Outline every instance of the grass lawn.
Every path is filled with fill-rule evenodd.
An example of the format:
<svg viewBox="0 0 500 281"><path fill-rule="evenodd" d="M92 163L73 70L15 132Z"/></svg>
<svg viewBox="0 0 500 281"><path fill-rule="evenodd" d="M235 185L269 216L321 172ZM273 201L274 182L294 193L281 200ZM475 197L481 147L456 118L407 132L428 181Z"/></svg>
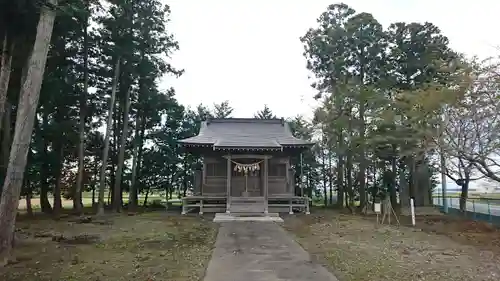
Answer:
<svg viewBox="0 0 500 281"><path fill-rule="evenodd" d="M162 211L145 213L129 216L125 214L111 215L103 219L82 223L71 217L58 221L43 217L25 219L21 217L16 226L19 238L15 250L17 261L0 270L0 280L19 281L23 280L52 281L96 281L169 280L182 281L201 280L210 257L217 232L216 227L211 221L196 217L184 216Z"/></svg>
<svg viewBox="0 0 500 281"><path fill-rule="evenodd" d="M40 199L38 198L32 198L31 201L32 207L35 211L40 209L41 208L40 203ZM62 198L62 205L64 209L69 209L73 207L73 201ZM27 206L26 201L23 197L19 202L18 210L26 210ZM92 202L92 198L82 198L82 202L84 206L91 206ZM53 198L49 196L49 201L52 205L53 201Z"/></svg>
<svg viewBox="0 0 500 281"><path fill-rule="evenodd" d="M376 225L375 218L369 218L337 213L331 210L312 210L311 215L302 215L290 216L285 219L285 228L294 234L298 242L309 252L313 258L334 272L341 281L421 280L451 281L470 280L499 280L500 272L500 231L486 224L456 220L444 216L421 218L417 221L418 228L402 226ZM409 219L404 217L405 222Z"/></svg>

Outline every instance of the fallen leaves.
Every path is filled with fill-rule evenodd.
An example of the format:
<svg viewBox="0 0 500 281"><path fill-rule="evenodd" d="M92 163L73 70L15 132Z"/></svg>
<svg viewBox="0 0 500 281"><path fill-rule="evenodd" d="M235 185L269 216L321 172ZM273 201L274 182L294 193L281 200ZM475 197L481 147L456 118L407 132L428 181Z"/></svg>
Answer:
<svg viewBox="0 0 500 281"><path fill-rule="evenodd" d="M418 219L418 225L424 232L445 235L460 243L472 245L494 251L500 254L500 231L497 227L485 222L479 221L473 221L447 216L423 216Z"/></svg>

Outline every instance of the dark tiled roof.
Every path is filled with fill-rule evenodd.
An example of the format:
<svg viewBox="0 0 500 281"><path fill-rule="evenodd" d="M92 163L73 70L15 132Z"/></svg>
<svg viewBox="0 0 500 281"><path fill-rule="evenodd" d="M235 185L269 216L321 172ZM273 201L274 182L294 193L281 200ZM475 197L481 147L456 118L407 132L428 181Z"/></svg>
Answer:
<svg viewBox="0 0 500 281"><path fill-rule="evenodd" d="M292 134L288 124L282 119L265 119L243 118L229 118L225 119L212 119L202 122L199 135L179 141L182 145L192 145L196 146L203 145L211 146L215 149L248 148L267 149L281 149L284 147L306 147L313 144L297 138L295 138Z"/></svg>

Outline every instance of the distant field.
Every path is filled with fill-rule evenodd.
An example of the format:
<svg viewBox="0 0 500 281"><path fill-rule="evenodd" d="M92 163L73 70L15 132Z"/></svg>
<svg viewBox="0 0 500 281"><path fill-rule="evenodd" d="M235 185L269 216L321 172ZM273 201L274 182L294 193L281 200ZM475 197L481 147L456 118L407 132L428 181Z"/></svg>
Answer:
<svg viewBox="0 0 500 281"><path fill-rule="evenodd" d="M496 200L496 199L500 200L500 193L490 193L486 194L480 193L471 193L468 195L468 199L491 199ZM460 196L460 192L450 192L446 194L446 197L453 198L459 198ZM440 194L433 194L433 197L437 197L438 198L443 196Z"/></svg>
<svg viewBox="0 0 500 281"><path fill-rule="evenodd" d="M92 195L88 193L84 193L82 200L84 206L89 207L92 205ZM160 200L164 201L165 197L159 194L150 194L148 197L148 202L151 203L154 201ZM32 209L37 210L41 208L40 202L40 198L36 197L31 199ZM73 208L73 200L71 199L68 200L64 198L60 198L62 199L62 204L63 208ZM19 202L18 209L21 210L26 210L27 206L26 201L23 197ZM128 203L128 193L123 193L123 199L124 203ZM145 198L144 194L139 197L139 204L143 204ZM53 197L49 196L49 202L53 205ZM174 202L176 201L180 201L176 198L169 200L170 201ZM105 200L107 203L107 195ZM98 199L96 196L96 202Z"/></svg>
<svg viewBox="0 0 500 281"><path fill-rule="evenodd" d="M470 202L479 203L489 205L500 205L500 193L493 193L485 194L473 193L468 195L467 201ZM455 192L451 193L447 193L445 198L449 198L457 200L456 202L460 202L456 199L460 198L460 193L458 192ZM442 200L442 198L441 194L433 194L434 199Z"/></svg>
<svg viewBox="0 0 500 281"><path fill-rule="evenodd" d="M40 199L38 198L32 198L31 201L32 207L34 210L39 209L41 208L40 203ZM72 208L73 206L73 201L62 198L62 204L63 208ZM21 199L19 203L18 209L23 210L27 208L26 200L25 199ZM83 198L83 202L84 206L91 206L92 201L91 198ZM49 198L49 202L53 203L53 198Z"/></svg>

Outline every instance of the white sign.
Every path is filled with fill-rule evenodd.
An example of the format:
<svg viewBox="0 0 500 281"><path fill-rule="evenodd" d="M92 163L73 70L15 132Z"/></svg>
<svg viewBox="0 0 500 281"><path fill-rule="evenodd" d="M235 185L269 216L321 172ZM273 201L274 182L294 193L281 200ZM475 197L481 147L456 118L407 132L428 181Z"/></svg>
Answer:
<svg viewBox="0 0 500 281"><path fill-rule="evenodd" d="M374 212L377 213L381 213L381 203L374 203Z"/></svg>
<svg viewBox="0 0 500 281"><path fill-rule="evenodd" d="M412 221L412 225L415 226L416 222L415 221L415 209L414 200L412 197L410 200L410 209Z"/></svg>

